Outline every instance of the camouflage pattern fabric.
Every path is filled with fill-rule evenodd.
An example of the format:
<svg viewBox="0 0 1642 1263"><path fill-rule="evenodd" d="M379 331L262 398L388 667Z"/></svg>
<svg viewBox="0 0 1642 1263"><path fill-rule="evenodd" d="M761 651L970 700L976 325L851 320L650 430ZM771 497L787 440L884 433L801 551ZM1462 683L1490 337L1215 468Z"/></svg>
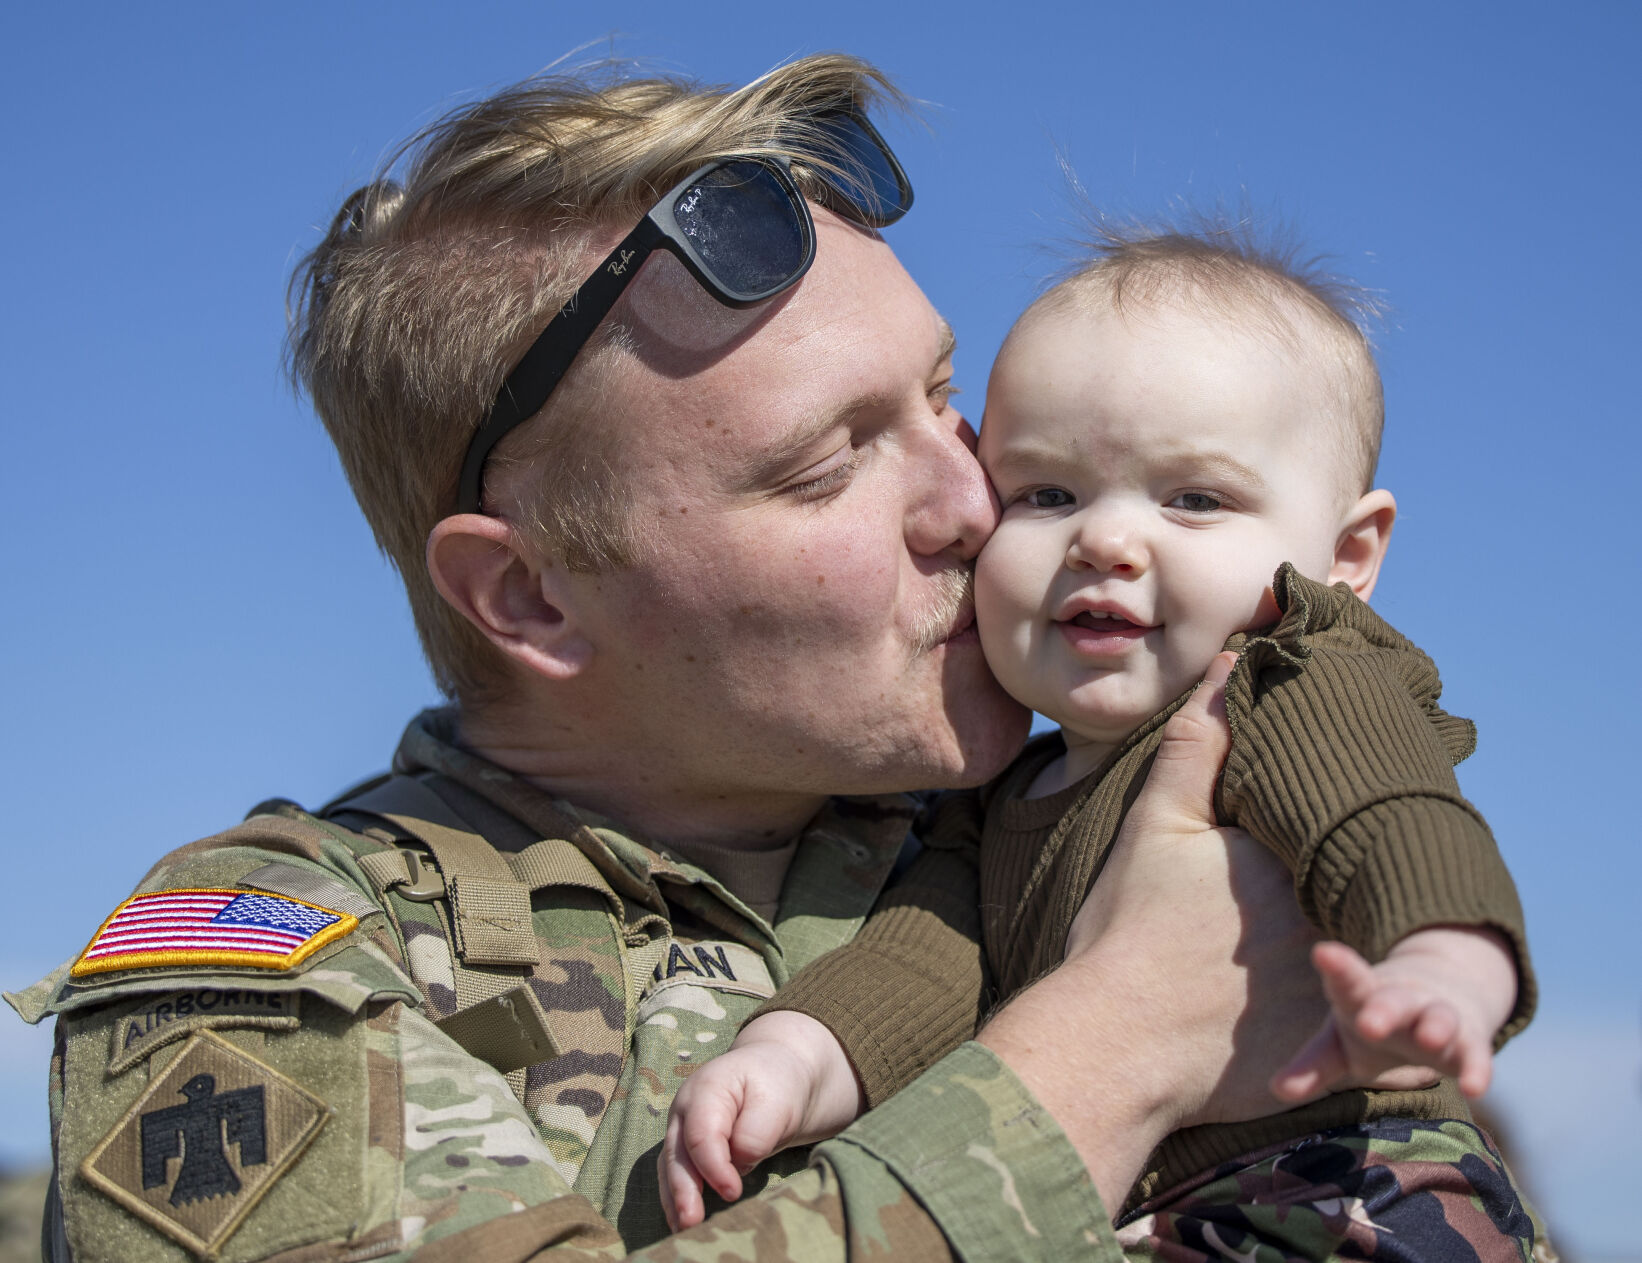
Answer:
<svg viewBox="0 0 1642 1263"><path fill-rule="evenodd" d="M1171 1261L1238 1259L1242 1263L1276 1263L1280 1260L1383 1259L1406 1263L1555 1263L1557 1256L1487 1136L1470 1122L1387 1119L1320 1133L1232 1161L1143 1205L1116 1233L1127 1257Z"/></svg>
<svg viewBox="0 0 1642 1263"><path fill-rule="evenodd" d="M835 801L804 832L772 926L692 864L646 847L449 744L436 715L413 724L397 760L401 772L418 772L487 833L506 833L515 871L535 871L524 932L536 964L473 965L456 948L449 901L406 898L413 883L380 880L397 860L394 833L346 816L346 825L283 807L165 857L138 889L270 889L360 915L357 929L286 969L156 966L70 978L67 966L7 1000L29 1021L58 1017L50 1100L57 1183L46 1235L49 1263L153 1263L194 1259L201 1236L221 1263L571 1258L746 1259L1118 1257L1109 1224L1069 1142L1002 1064L977 1045L967 1045L884 1108L810 1154L783 1154L751 1176L752 1195L687 1234L664 1240L653 1166L675 1087L694 1067L728 1046L744 1017L806 962L856 933L901 848L915 804L905 797ZM557 1055L506 1074L471 1054L439 1024L480 999L524 986L546 1015ZM269 1172L278 1120L249 1110L275 1109L276 1083L292 1083L323 1108L325 1121L278 1172ZM176 1136L193 1136L213 1150L205 1192L179 1177ZM99 1189L81 1170L112 1142L127 1148ZM229 1115L211 1080L232 1069L237 1113Z"/></svg>

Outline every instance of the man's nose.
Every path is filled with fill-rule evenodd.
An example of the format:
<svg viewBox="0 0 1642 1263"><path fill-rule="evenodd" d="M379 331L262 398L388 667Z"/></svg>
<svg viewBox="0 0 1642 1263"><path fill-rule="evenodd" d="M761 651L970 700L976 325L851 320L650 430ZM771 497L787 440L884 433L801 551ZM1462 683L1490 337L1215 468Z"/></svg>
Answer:
<svg viewBox="0 0 1642 1263"><path fill-rule="evenodd" d="M1120 512L1088 510L1083 514L1067 550L1066 565L1073 570L1088 570L1134 577L1145 572L1149 564L1149 551L1139 525Z"/></svg>
<svg viewBox="0 0 1642 1263"><path fill-rule="evenodd" d="M999 515L997 501L982 468L973 453L975 433L966 420L950 406L917 429L918 441L909 451L909 495L906 526L907 547L916 555L933 556L947 552L964 561L973 560L996 526Z"/></svg>

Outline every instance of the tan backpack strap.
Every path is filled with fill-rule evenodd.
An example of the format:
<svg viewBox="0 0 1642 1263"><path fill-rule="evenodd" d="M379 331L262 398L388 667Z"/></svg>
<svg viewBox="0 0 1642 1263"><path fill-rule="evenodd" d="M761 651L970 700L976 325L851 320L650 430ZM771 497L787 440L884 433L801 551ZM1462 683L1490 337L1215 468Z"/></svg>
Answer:
<svg viewBox="0 0 1642 1263"><path fill-rule="evenodd" d="M559 1086L529 1089L525 1069L555 1056L576 1058L573 1080L603 1104L586 1118L591 1130L614 1095L629 1051L627 1043L636 997L668 942L666 923L658 913L634 916L598 866L567 836L582 827L566 816L563 837L542 837L537 828L553 829L554 820L523 827L492 804L488 812L468 808L465 796L448 797L445 783L400 774L327 807L327 815L371 815L393 832L400 845L359 858L368 878L399 900L444 904L448 917L455 1010L434 1020L441 1031L470 1053L501 1070L515 1095L531 1109ZM602 994L580 997L563 984L581 968L596 978L615 956L628 967L628 984L619 1017ZM511 940L481 897L496 890L513 900L524 932ZM562 935L549 943L536 939L531 914L531 891L541 889ZM499 850L484 840L486 835L516 844L519 850ZM439 868L419 862L423 845ZM548 1009L543 984L560 997ZM585 1154L571 1154L572 1170Z"/></svg>
<svg viewBox="0 0 1642 1263"><path fill-rule="evenodd" d="M357 810L380 816L426 845L434 856L447 887L457 954L466 965L521 966L541 963L531 918L530 886L516 877L505 858L480 835L472 831L434 791L411 777L396 776L337 806L337 810Z"/></svg>
<svg viewBox="0 0 1642 1263"><path fill-rule="evenodd" d="M553 886L569 886L583 888L599 893L607 899L617 899L609 884L589 858L575 845L563 839L545 839L504 857L513 876L532 890Z"/></svg>
<svg viewBox="0 0 1642 1263"><path fill-rule="evenodd" d="M407 853L396 848L373 852L367 852L356 855L355 860L361 870L379 894L386 894L391 887L408 883L412 880Z"/></svg>

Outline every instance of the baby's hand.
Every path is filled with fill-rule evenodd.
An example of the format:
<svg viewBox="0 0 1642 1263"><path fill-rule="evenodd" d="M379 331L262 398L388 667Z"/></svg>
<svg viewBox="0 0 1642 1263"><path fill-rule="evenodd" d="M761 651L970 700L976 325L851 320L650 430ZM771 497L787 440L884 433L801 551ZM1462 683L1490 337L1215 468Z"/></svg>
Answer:
<svg viewBox="0 0 1642 1263"><path fill-rule="evenodd" d="M1369 1082L1393 1067L1418 1065L1455 1078L1467 1097L1480 1097L1492 1076L1492 1037L1512 1012L1518 987L1514 957L1505 938L1493 930L1465 927L1438 927L1412 933L1395 944L1382 962L1372 966L1345 944L1324 941L1313 948L1313 962L1321 976L1332 1011L1321 1029L1271 1081L1278 1098L1299 1103L1346 1081Z"/></svg>
<svg viewBox="0 0 1642 1263"><path fill-rule="evenodd" d="M685 1081L672 1103L658 1166L663 1209L674 1232L694 1226L704 1219L703 1181L729 1202L742 1195L741 1175L778 1150L831 1136L855 1119L864 1105L860 1084L841 1045L825 1025L799 1012L780 1011L763 1015L745 1026L728 1052L700 1066Z"/></svg>

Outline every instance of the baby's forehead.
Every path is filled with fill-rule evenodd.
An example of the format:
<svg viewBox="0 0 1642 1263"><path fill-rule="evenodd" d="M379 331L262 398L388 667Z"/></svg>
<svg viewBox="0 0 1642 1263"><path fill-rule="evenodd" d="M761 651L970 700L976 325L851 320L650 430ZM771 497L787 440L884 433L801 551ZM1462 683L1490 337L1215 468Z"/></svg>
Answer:
<svg viewBox="0 0 1642 1263"><path fill-rule="evenodd" d="M1145 388L1165 389L1188 377L1199 392L1243 399L1263 395L1304 396L1320 419L1326 413L1340 414L1342 400L1325 354L1313 354L1301 340L1252 313L1242 313L1218 305L1194 303L1176 295L1119 304L1106 294L1067 292L1063 286L1039 299L1018 319L1001 352L993 384L1001 400L1031 394L1055 382L1072 384L1062 393L1090 403L1126 398ZM1159 425L1177 418L1166 411L1153 419Z"/></svg>
<svg viewBox="0 0 1642 1263"><path fill-rule="evenodd" d="M1025 312L1009 337L994 374L982 436L982 459L995 477L1015 467L1150 469L1154 475L1225 466L1244 483L1262 482L1261 467L1300 452L1315 475L1328 478L1331 468L1344 490L1360 495L1359 455L1350 401L1327 354L1315 353L1251 304L1248 309L1222 303L1194 302L1190 293L1129 295L1126 302L1095 286L1063 286L1051 291Z"/></svg>

